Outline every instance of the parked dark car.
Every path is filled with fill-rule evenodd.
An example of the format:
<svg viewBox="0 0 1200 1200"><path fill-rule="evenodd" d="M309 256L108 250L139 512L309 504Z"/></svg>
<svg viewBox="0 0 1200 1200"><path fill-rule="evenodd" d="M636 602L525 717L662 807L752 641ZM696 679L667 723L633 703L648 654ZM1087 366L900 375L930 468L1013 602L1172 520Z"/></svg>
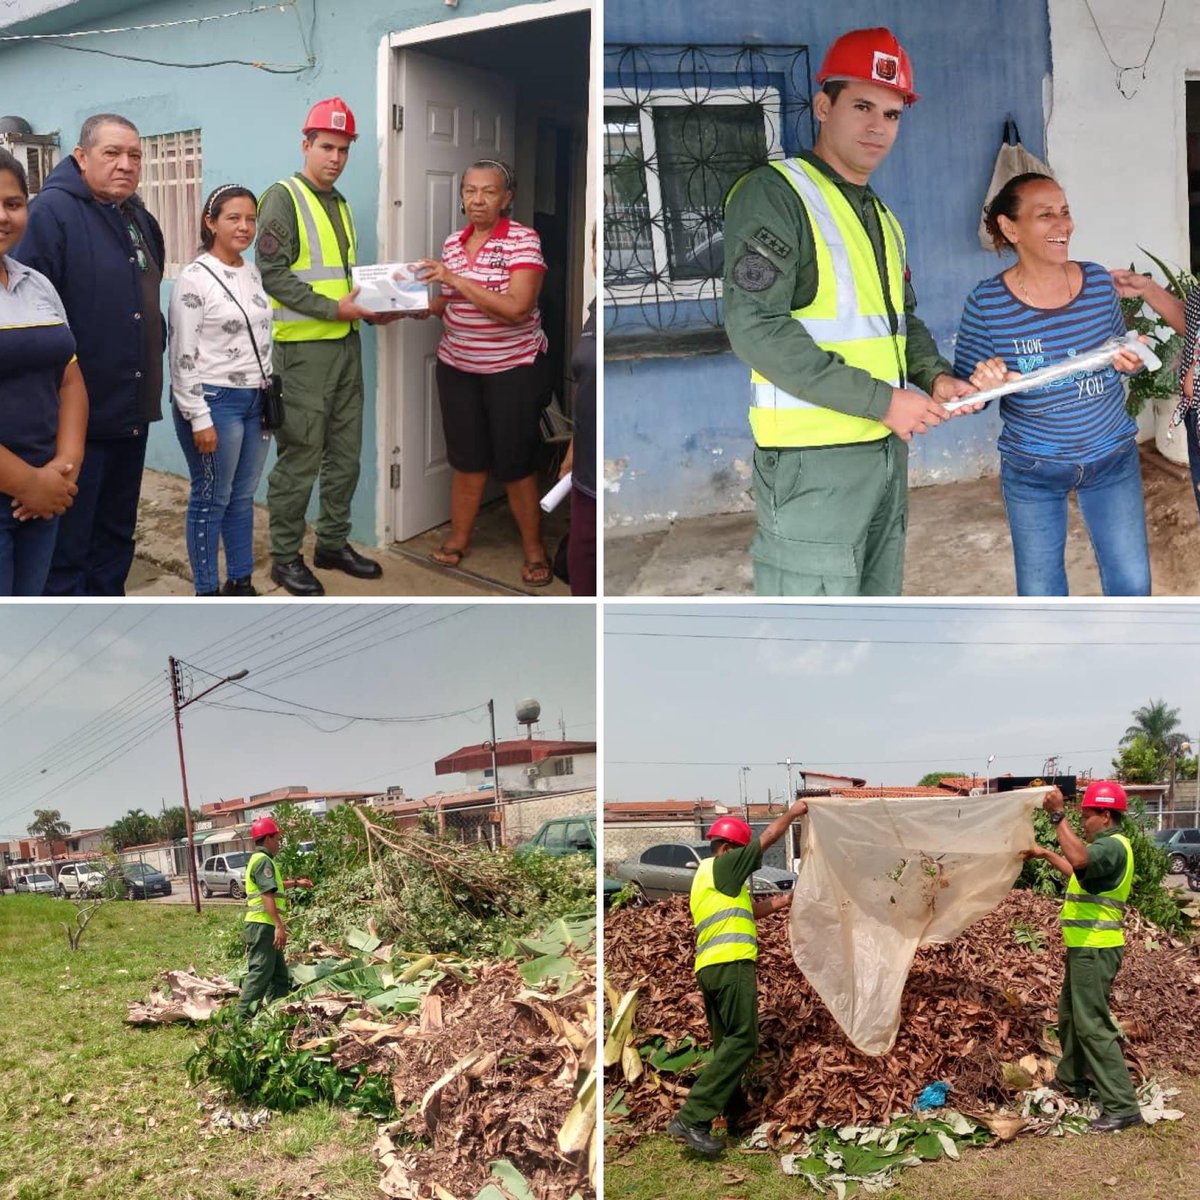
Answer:
<svg viewBox="0 0 1200 1200"><path fill-rule="evenodd" d="M595 816L590 814L571 817L553 818L545 822L530 841L517 846L513 852L522 856L539 849L553 856L563 856L574 853L581 853L588 856L594 866L596 862Z"/></svg>
<svg viewBox="0 0 1200 1200"><path fill-rule="evenodd" d="M143 863L123 864L121 870L125 885L125 894L128 899L147 899L152 896L168 896L172 894L172 888L170 882L166 876Z"/></svg>
<svg viewBox="0 0 1200 1200"><path fill-rule="evenodd" d="M1154 834L1154 842L1170 856L1170 874L1184 874L1200 865L1200 829L1196 828L1161 829Z"/></svg>
<svg viewBox="0 0 1200 1200"><path fill-rule="evenodd" d="M694 844L661 844L649 847L637 858L625 860L618 865L616 873L621 879L633 880L646 900L665 898L673 894L689 892L700 860L711 856L711 846L707 843ZM765 865L753 873L749 882L752 895L770 895L793 890L796 878L794 873Z"/></svg>

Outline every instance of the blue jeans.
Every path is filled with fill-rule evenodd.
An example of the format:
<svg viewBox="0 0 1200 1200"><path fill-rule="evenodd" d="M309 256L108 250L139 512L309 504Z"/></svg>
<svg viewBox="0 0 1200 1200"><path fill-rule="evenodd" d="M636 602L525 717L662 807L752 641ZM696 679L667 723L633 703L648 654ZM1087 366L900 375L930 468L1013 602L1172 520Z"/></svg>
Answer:
<svg viewBox="0 0 1200 1200"><path fill-rule="evenodd" d="M59 522L59 517L47 519L35 518L19 522L12 516L11 496L0 493L0 596L41 597L49 573Z"/></svg>
<svg viewBox="0 0 1200 1200"><path fill-rule="evenodd" d="M1200 420L1200 411L1191 407L1184 415L1183 422L1186 432L1189 463L1195 499L1200 508L1200 430L1197 425Z"/></svg>
<svg viewBox="0 0 1200 1200"><path fill-rule="evenodd" d="M186 540L197 596L219 591L218 544L224 542L228 579L249 579L253 569L253 498L270 444L270 434L261 427L262 390L204 387L218 441L216 452L202 455L196 448L190 423L172 408L177 435L190 469L191 487L186 524Z"/></svg>
<svg viewBox="0 0 1200 1200"><path fill-rule="evenodd" d="M1019 596L1064 596L1069 593L1064 558L1070 492L1074 489L1098 564L1103 592L1106 596L1142 596L1150 594L1150 572L1138 447L1133 441L1104 458L1084 465L1038 459L1012 451L1002 453L1001 483L1013 544Z"/></svg>

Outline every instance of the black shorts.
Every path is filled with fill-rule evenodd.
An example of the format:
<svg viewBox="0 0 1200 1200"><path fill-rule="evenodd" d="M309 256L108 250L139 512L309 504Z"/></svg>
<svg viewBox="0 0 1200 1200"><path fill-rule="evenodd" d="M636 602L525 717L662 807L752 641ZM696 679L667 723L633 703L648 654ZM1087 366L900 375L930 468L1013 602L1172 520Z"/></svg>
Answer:
<svg viewBox="0 0 1200 1200"><path fill-rule="evenodd" d="M540 427L541 414L550 398L548 357L541 355L531 364L492 374L468 373L438 360L436 376L448 461L455 470L473 473L489 471L501 482L510 483L535 473L542 441Z"/></svg>

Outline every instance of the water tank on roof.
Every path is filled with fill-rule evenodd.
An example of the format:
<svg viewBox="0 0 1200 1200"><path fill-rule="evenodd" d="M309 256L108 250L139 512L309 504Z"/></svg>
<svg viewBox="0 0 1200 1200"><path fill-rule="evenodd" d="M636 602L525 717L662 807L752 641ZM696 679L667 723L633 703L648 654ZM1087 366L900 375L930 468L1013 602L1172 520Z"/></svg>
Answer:
<svg viewBox="0 0 1200 1200"><path fill-rule="evenodd" d="M519 701L516 706L516 719L519 724L531 725L539 719L541 711L540 702L532 698Z"/></svg>
<svg viewBox="0 0 1200 1200"><path fill-rule="evenodd" d="M0 117L0 136L7 135L15 135L19 137L32 134L33 130L28 121L17 116L9 115Z"/></svg>

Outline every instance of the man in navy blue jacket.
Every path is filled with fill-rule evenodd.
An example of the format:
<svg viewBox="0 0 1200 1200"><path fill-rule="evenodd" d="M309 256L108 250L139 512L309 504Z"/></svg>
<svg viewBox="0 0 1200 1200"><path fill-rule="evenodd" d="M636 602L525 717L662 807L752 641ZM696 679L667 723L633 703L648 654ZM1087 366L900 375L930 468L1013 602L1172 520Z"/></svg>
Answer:
<svg viewBox="0 0 1200 1200"><path fill-rule="evenodd" d="M12 256L48 277L63 300L90 401L85 455L77 474L78 494L60 524L46 595L122 596L134 553L134 535L149 423L160 419L166 327L159 306L165 251L161 228L135 194L140 179L142 155L137 127L119 114L99 114L85 120L73 155L56 165L30 208L26 234Z"/></svg>

